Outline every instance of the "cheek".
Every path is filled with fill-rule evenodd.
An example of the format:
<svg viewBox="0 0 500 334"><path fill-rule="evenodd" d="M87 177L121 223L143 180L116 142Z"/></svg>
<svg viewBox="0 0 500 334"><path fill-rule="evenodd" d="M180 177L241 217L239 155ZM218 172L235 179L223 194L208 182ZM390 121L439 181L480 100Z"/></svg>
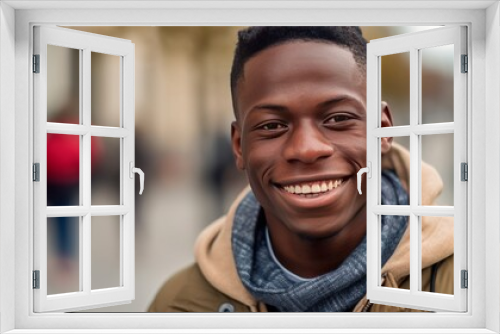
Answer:
<svg viewBox="0 0 500 334"><path fill-rule="evenodd" d="M339 152L343 156L349 160L355 161L359 164L365 164L366 156L366 132L361 129L358 131L342 132L334 133L330 136L331 141Z"/></svg>
<svg viewBox="0 0 500 334"><path fill-rule="evenodd" d="M250 135L247 135L242 142L242 154L245 160L246 165L258 166L266 161L276 155L279 150L279 145L276 139L268 140L257 139Z"/></svg>
<svg viewBox="0 0 500 334"><path fill-rule="evenodd" d="M275 168L277 163L277 160L280 154L279 149L275 144L269 141L257 141L255 142L249 141L243 149L243 156L248 178L258 182L262 181L268 171Z"/></svg>

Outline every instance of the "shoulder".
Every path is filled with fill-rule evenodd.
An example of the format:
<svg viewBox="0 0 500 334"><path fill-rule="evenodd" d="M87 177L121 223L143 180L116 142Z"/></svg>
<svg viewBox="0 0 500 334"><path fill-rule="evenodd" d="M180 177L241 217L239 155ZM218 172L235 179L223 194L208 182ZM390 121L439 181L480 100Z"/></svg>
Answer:
<svg viewBox="0 0 500 334"><path fill-rule="evenodd" d="M425 291L447 294L453 294L453 286L454 278L453 280L454 258L453 254L434 264L427 267L422 270L422 290ZM410 279L408 275L398 287L405 289L409 289L409 283Z"/></svg>
<svg viewBox="0 0 500 334"><path fill-rule="evenodd" d="M148 312L219 312L221 308L225 309L225 306L231 305L234 311L241 312L249 311L249 308L243 304L225 295L214 288L204 277L197 264L192 264L186 268L182 269L164 283L160 289L149 307Z"/></svg>
<svg viewBox="0 0 500 334"><path fill-rule="evenodd" d="M431 291L444 294L454 294L453 286L454 280L453 278L454 260L453 254L422 270L422 291ZM421 312L420 310L376 304L373 304L369 312ZM406 276L398 286L398 288L410 290L410 277Z"/></svg>
<svg viewBox="0 0 500 334"><path fill-rule="evenodd" d="M450 294L454 294L454 258L453 254L432 266L426 269L430 272L429 286L429 290L425 289L425 291L430 291L430 285L433 280L435 286L434 291L438 293Z"/></svg>

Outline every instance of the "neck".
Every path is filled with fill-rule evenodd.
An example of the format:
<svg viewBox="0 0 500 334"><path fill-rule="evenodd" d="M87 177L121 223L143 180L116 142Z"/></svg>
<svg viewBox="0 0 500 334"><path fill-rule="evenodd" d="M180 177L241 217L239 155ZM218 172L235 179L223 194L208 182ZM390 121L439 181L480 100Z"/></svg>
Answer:
<svg viewBox="0 0 500 334"><path fill-rule="evenodd" d="M329 272L339 267L346 258L350 255L363 239L366 234L366 206L363 206L355 215L348 225L330 235L319 238L309 237L295 233L287 228L286 225L267 215L266 216L267 224L273 249L276 257L283 266L293 273L301 277L308 278L316 277Z"/></svg>

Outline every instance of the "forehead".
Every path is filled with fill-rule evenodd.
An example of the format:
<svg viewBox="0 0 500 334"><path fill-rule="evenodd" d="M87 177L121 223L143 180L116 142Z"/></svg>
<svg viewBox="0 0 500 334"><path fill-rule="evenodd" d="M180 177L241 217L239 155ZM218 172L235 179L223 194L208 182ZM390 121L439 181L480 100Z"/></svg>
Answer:
<svg viewBox="0 0 500 334"><path fill-rule="evenodd" d="M236 91L237 102L240 115L250 104L270 97L274 98L284 94L290 96L295 93L307 91L322 94L342 94L347 93L355 95L362 100L366 97L366 84L364 72L356 62L351 51L345 47L331 43L312 41L294 41L288 43L277 45L264 50L248 60L245 64L242 77L238 83Z"/></svg>
<svg viewBox="0 0 500 334"><path fill-rule="evenodd" d="M354 57L352 53L347 47L336 44L332 42L322 41L293 40L269 47L257 53L245 63L245 67L250 66L253 64L262 65L275 62L291 62L305 60L309 62L321 61L322 62L329 61L336 62L341 61L345 63L355 63Z"/></svg>

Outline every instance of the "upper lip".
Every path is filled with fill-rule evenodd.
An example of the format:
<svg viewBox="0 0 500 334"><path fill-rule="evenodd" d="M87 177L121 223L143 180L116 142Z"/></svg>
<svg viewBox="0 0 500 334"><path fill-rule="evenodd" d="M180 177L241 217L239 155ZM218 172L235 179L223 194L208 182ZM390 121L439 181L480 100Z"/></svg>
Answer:
<svg viewBox="0 0 500 334"><path fill-rule="evenodd" d="M344 179L344 180L350 176L347 174L336 174L334 175L321 175L298 177L291 179L281 181L273 182L276 184L283 187L284 186L294 185L304 183L311 183L330 180Z"/></svg>

